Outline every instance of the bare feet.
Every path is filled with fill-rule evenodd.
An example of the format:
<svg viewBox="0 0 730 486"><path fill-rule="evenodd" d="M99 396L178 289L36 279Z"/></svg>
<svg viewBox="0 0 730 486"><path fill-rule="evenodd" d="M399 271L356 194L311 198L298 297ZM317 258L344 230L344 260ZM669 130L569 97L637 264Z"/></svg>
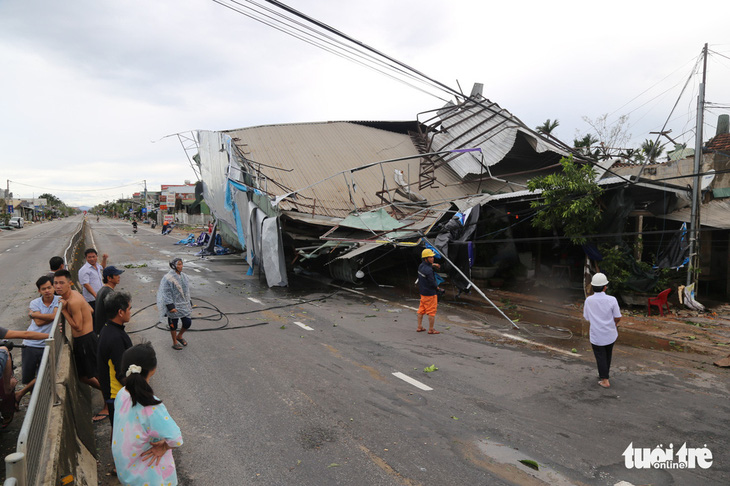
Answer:
<svg viewBox="0 0 730 486"><path fill-rule="evenodd" d="M609 380L607 379L603 379L599 381L598 380L598 385L605 388L609 388L610 386Z"/></svg>

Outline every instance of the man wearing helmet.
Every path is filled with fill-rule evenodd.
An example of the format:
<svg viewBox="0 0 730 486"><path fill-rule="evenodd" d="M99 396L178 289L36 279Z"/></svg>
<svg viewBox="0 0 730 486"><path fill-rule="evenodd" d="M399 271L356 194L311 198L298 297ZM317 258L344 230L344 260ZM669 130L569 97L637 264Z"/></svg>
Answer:
<svg viewBox="0 0 730 486"><path fill-rule="evenodd" d="M617 326L622 316L616 298L605 293L608 283L607 277L602 273L598 273L593 276L591 283L594 294L587 297L584 305L583 316L590 324L590 340L596 360L599 374L598 385L606 388L610 387L609 376L613 346L618 336Z"/></svg>
<svg viewBox="0 0 730 486"><path fill-rule="evenodd" d="M422 325L423 315L428 314L429 324L428 334L440 334L440 332L435 330L434 328L438 299L438 295L441 290L438 286L435 276L434 268L439 269L440 265L434 263L435 254L433 250L426 248L422 253L422 262L418 269L418 282L419 292L421 296L419 308L417 312L418 325L417 332L422 332L426 330Z"/></svg>

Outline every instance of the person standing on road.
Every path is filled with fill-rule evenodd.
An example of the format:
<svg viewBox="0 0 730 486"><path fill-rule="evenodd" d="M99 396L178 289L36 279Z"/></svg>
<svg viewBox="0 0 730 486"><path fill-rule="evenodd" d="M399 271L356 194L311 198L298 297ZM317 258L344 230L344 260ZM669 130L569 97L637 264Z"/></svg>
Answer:
<svg viewBox="0 0 730 486"><path fill-rule="evenodd" d="M433 268L439 269L440 265L434 263L435 254L433 250L426 248L422 253L422 262L418 269L418 284L420 297L420 304L417 313L417 321L418 323L417 332L423 332L425 329L422 324L424 314L428 314L429 325L428 334L441 334L434 329L438 300L438 295L441 290L438 286Z"/></svg>
<svg viewBox="0 0 730 486"><path fill-rule="evenodd" d="M605 388L610 387L609 376L613 346L618 337L618 324L622 316L616 298L605 293L609 281L603 273L596 273L592 278L591 284L594 293L585 300L583 312L584 317L590 324L590 339L597 364L599 376L598 384Z"/></svg>
<svg viewBox="0 0 730 486"><path fill-rule="evenodd" d="M106 313L105 299L109 297L120 282L120 275L125 272L111 265L104 268L102 275L104 285L98 290L96 297L96 308L94 314L94 330L98 337L99 336L103 327L106 322L108 317Z"/></svg>
<svg viewBox="0 0 730 486"><path fill-rule="evenodd" d="M73 342L73 353L78 375L82 382L99 390L101 389L98 381L97 362L97 353L98 341L93 329L93 320L91 307L77 291L71 289L71 273L67 270L61 270L55 273L54 282L54 288L61 297L62 311L65 318L72 330Z"/></svg>
<svg viewBox="0 0 730 486"><path fill-rule="evenodd" d="M44 333L49 334L60 302L60 296L54 294L52 279L44 275L35 282L40 296L30 302L28 314L31 320L28 331ZM15 394L16 402L20 402L23 396L33 390L45 346L44 340L33 340L27 339L22 342L26 347L22 349L22 383L26 386Z"/></svg>
<svg viewBox="0 0 730 486"><path fill-rule="evenodd" d="M183 346L187 346L187 342L182 336L191 326L192 304L189 289L189 279L183 272L183 261L179 258L175 258L168 263L171 269L161 280L157 295L157 304L161 322L167 319L173 343L172 348L176 350L181 350ZM178 320L183 326L178 332Z"/></svg>
<svg viewBox="0 0 730 486"><path fill-rule="evenodd" d="M102 329L98 344L97 363L102 394L106 403L110 422L113 430L114 408L114 401L124 381L125 373L121 363L124 352L132 346L132 342L125 329L125 324L131 320L131 297L129 293L124 291L118 291L107 296L105 306L109 317Z"/></svg>
<svg viewBox="0 0 730 486"><path fill-rule="evenodd" d="M155 351L150 342L131 347L124 352L121 364L126 376L125 385L116 396L114 407L115 414L112 438L112 452L118 478L122 484L132 486L153 485L178 485L175 463L171 449L179 447L184 443L180 429L170 415L164 404L154 394L149 382L156 371L157 363Z"/></svg>
<svg viewBox="0 0 730 486"><path fill-rule="evenodd" d="M82 292L84 299L90 304L93 313L95 309L96 296L103 284L102 272L107 263L108 256L105 252L102 256L101 264L97 263L98 257L97 251L93 248L89 248L84 252L85 256L86 262L78 272L79 283L82 285Z"/></svg>

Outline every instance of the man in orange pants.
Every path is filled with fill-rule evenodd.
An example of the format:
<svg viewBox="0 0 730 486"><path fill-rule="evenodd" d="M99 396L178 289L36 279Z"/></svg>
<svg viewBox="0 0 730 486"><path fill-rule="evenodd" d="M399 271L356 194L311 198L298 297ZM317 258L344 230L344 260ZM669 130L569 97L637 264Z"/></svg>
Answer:
<svg viewBox="0 0 730 486"><path fill-rule="evenodd" d="M438 301L438 295L441 290L436 282L434 268L439 269L440 265L434 263L435 254L433 250L426 248L422 253L422 262L419 267L418 272L418 282L419 292L421 296L419 308L417 312L418 324L417 332L425 331L422 325L423 315L428 314L429 324L428 334L440 334L440 332L435 330L434 327Z"/></svg>

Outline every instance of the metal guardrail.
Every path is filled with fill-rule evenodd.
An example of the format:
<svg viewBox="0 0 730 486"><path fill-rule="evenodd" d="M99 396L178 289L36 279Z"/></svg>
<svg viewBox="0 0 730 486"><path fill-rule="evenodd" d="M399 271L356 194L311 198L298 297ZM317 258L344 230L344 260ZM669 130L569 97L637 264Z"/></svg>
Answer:
<svg viewBox="0 0 730 486"><path fill-rule="evenodd" d="M45 342L45 346L39 370L31 396L30 402L21 427L15 452L5 456L6 470L6 479L2 486L35 486L39 480L38 475L45 465L41 463L41 457L47 441L48 424L52 407L61 404L56 389L57 364L65 338L61 331L62 307L61 304L53 322L48 338ZM73 236L64 254L64 259L68 268L68 261L74 261L74 255L77 251L78 243L83 239L84 221L82 221Z"/></svg>
<svg viewBox="0 0 730 486"><path fill-rule="evenodd" d="M60 353L60 346L64 339L59 324L62 315L60 311L63 306L59 305L59 311L56 315L49 336L45 341L45 346L35 385L32 392L30 402L18 438L16 452L6 456L6 475L7 479L16 478L18 486L35 485L37 480L38 473L41 468L41 457L47 441L46 437L51 410L53 406L60 404L56 389L56 370Z"/></svg>

